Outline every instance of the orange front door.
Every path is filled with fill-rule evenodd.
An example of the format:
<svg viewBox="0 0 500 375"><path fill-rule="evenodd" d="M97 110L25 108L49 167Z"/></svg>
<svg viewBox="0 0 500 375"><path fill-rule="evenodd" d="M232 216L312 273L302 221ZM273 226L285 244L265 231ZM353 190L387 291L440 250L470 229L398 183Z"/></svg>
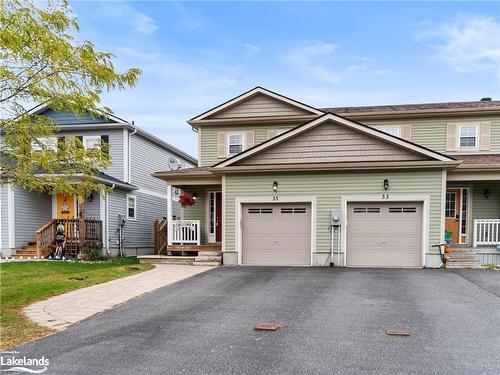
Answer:
<svg viewBox="0 0 500 375"><path fill-rule="evenodd" d="M460 208L461 210L460 201L460 189L446 189L445 210L445 230L452 233L451 240L451 244L459 244L460 217Z"/></svg>
<svg viewBox="0 0 500 375"><path fill-rule="evenodd" d="M56 199L56 219L75 219L75 200L74 195L62 194L57 194Z"/></svg>

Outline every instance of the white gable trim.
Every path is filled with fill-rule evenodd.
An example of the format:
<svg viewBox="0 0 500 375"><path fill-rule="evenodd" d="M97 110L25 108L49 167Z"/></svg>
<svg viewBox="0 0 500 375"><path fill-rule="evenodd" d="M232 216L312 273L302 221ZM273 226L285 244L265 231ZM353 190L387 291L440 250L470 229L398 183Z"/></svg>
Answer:
<svg viewBox="0 0 500 375"><path fill-rule="evenodd" d="M266 89L261 87L257 87L222 104L192 119L188 122L194 121L198 121L203 120L211 116L250 98L251 97L260 94L268 96L293 106L304 110L309 112L313 115L320 115L324 113L324 112L315 108L299 102Z"/></svg>
<svg viewBox="0 0 500 375"><path fill-rule="evenodd" d="M329 113L287 132L277 136L269 141L248 150L248 152L243 152L234 157L230 158L214 167L219 168L225 167L252 156L260 152L268 149L288 139L306 131L327 121L331 120L363 133L399 146L403 148L432 158L441 161L453 161L453 159L399 138L390 135L372 128L333 114Z"/></svg>

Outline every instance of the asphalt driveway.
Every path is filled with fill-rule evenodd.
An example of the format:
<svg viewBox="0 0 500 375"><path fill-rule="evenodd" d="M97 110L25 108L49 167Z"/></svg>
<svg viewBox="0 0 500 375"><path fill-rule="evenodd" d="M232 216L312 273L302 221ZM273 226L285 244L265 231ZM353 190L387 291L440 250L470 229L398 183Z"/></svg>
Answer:
<svg viewBox="0 0 500 375"><path fill-rule="evenodd" d="M403 270L308 268L241 268L218 268L155 291L112 310L77 324L64 331L18 348L21 355L50 358L47 374L287 374L500 374L500 271ZM253 329L258 322L281 322L286 326L277 332L258 332ZM409 329L411 337L386 336L385 329Z"/></svg>

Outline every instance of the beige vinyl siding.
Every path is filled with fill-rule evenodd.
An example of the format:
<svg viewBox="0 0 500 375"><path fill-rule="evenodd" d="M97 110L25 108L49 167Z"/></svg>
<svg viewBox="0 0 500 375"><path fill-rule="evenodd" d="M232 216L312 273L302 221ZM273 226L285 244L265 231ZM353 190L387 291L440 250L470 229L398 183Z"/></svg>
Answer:
<svg viewBox="0 0 500 375"><path fill-rule="evenodd" d="M270 129L279 129L288 130L295 126L290 124L280 125L273 124L268 126L264 125L257 126L247 125L210 126L203 127L201 132L199 132L200 152L199 158L200 162L200 166L208 166L213 165L223 160L218 157L218 133L235 133L237 134L249 131L254 131L254 146L267 140L267 131Z"/></svg>
<svg viewBox="0 0 500 375"><path fill-rule="evenodd" d="M490 150L485 152L500 152L500 116L471 116L467 117L453 117L431 118L395 120L367 120L362 122L369 125L380 126L396 126L406 124L412 125L411 132L411 141L418 144L432 149L439 152L446 152L447 126L448 123L465 123L469 122L473 123L486 122L490 122ZM457 153L464 153L464 151L457 151Z"/></svg>
<svg viewBox="0 0 500 375"><path fill-rule="evenodd" d="M281 143L237 164L242 165L262 165L296 163L347 162L374 161L407 161L428 160L428 158L401 148L395 145L332 122L327 122Z"/></svg>
<svg viewBox="0 0 500 375"><path fill-rule="evenodd" d="M220 112L213 114L208 118L215 119L239 118L254 117L281 116L300 115L310 115L311 113L266 95L259 94L248 98L248 99Z"/></svg>
<svg viewBox="0 0 500 375"><path fill-rule="evenodd" d="M201 243L204 244L208 243L208 237L206 227L206 190L203 188L199 188L195 189L189 189L185 191L191 194L197 193L197 199L196 203L192 206L185 207L181 209L182 211L181 215L182 219L191 220L200 220Z"/></svg>
<svg viewBox="0 0 500 375"><path fill-rule="evenodd" d="M441 170L426 170L428 171L384 172L314 172L235 175L227 175L226 179L225 214L225 251L236 251L235 236L235 198L240 197L269 197L273 196L272 187L273 180L279 183L278 197L287 196L317 196L316 219L316 252L328 252L330 247L330 240L329 223L331 210L341 208L341 195L368 195L382 196L382 194L397 195L430 195L429 245L439 244L440 238L441 222L442 174ZM383 188L383 179L389 179L390 189L386 192ZM434 249L430 247L430 252L435 253Z"/></svg>
<svg viewBox="0 0 500 375"><path fill-rule="evenodd" d="M500 219L500 182L496 182L480 182L472 184L472 219ZM484 192L487 188L490 192L490 195L488 199L485 197Z"/></svg>

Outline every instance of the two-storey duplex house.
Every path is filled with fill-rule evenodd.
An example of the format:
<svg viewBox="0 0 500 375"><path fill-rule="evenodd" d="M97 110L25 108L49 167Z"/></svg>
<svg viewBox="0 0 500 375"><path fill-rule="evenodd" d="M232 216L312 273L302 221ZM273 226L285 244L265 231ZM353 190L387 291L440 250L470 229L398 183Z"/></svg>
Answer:
<svg viewBox="0 0 500 375"><path fill-rule="evenodd" d="M365 267L435 267L441 264L442 258L437 245L448 239L452 246L451 263L460 266L476 266L480 263L500 263L499 254L495 248L500 242L500 102L489 99L467 102L364 107L316 108L263 88L257 87L188 121L189 125L198 133L199 167L175 171L158 172L154 175L197 197L196 204L183 210L183 219L170 228L169 241L172 246L194 238L197 244L220 244L225 265L299 265Z"/></svg>
<svg viewBox="0 0 500 375"><path fill-rule="evenodd" d="M154 232L154 220L161 219L167 215L167 206L170 206L174 216L179 213L180 207L175 196L168 201L163 183L150 175L159 168L169 170L195 166L198 162L193 157L136 126L132 123L111 115L108 119L58 112L46 107L40 107L32 113L49 117L57 122L59 130L55 138L46 140L56 148L58 143L66 137L79 137L85 147L94 147L101 139L109 144L109 154L112 164L107 170L100 171L95 178L100 182L113 188L111 192L96 192L87 198L84 205L83 214L90 222L94 221L94 225L91 229L100 233L93 233L105 249L116 255L120 245L125 255L144 254L153 250ZM0 247L2 256L19 255L30 256L34 255L37 239L36 232L43 228L53 234L54 219L71 221L77 218L80 208L77 200L74 196L59 194L54 196L27 191L5 181L0 188ZM67 227L68 231L76 230L77 224ZM43 250L50 252L50 248Z"/></svg>

